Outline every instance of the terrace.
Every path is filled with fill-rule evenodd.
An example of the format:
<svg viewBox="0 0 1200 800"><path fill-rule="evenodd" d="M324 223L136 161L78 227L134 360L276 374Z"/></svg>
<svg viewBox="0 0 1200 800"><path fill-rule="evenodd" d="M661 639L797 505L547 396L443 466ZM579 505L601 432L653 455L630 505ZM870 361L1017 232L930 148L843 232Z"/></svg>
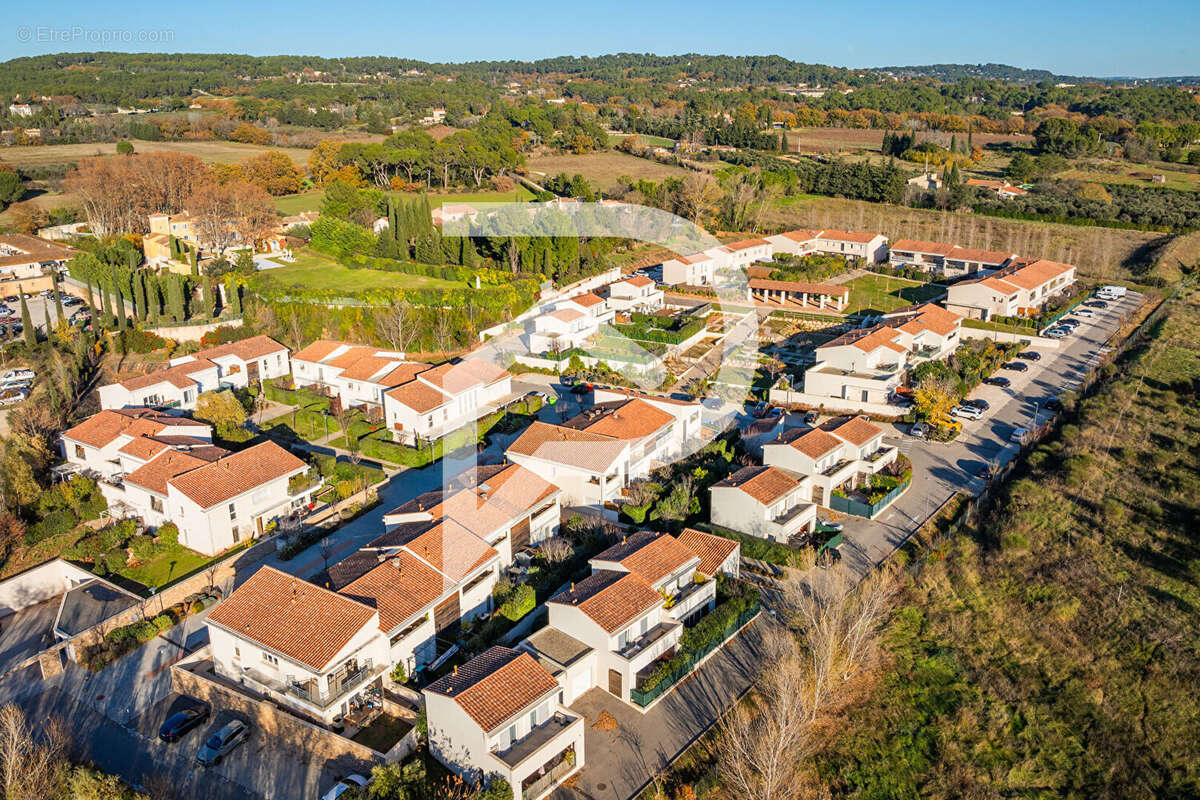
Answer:
<svg viewBox="0 0 1200 800"><path fill-rule="evenodd" d="M536 754L557 738L575 726L582 725L583 717L560 710L544 723L532 728L529 734L512 744L507 750L493 752L494 757L511 769L515 769L532 756Z"/></svg>

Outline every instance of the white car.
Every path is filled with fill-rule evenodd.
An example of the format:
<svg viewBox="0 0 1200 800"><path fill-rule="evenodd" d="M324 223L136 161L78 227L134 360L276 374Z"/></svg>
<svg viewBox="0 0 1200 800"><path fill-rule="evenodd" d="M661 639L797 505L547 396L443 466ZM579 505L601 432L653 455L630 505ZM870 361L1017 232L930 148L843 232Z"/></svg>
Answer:
<svg viewBox="0 0 1200 800"><path fill-rule="evenodd" d="M19 368L14 368L0 375L0 381L6 382L11 381L31 381L37 376L32 370Z"/></svg>
<svg viewBox="0 0 1200 800"><path fill-rule="evenodd" d="M337 800L346 792L352 789L364 788L368 782L366 778L356 774L350 775L338 778L334 785L326 794L322 796L322 800Z"/></svg>
<svg viewBox="0 0 1200 800"><path fill-rule="evenodd" d="M6 406L22 402L27 399L28 395L25 391L13 388L0 390L0 406Z"/></svg>
<svg viewBox="0 0 1200 800"><path fill-rule="evenodd" d="M983 418L983 412L979 409L971 406L961 405L952 409L951 414L953 416L973 420L977 420Z"/></svg>
<svg viewBox="0 0 1200 800"><path fill-rule="evenodd" d="M1010 441L1017 443L1024 443L1031 432L1025 428L1015 428L1010 435Z"/></svg>
<svg viewBox="0 0 1200 800"><path fill-rule="evenodd" d="M1095 312L1091 309L1085 308L1078 308L1072 312L1072 313L1080 317L1085 317L1089 318L1095 316Z"/></svg>

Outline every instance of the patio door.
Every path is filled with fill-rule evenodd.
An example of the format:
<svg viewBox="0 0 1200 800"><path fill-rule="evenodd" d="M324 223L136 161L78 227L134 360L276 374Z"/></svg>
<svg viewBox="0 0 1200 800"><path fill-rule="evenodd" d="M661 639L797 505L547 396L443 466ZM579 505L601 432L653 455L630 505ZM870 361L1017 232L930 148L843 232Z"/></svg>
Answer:
<svg viewBox="0 0 1200 800"><path fill-rule="evenodd" d="M608 689L610 693L618 697L623 697L622 688L622 676L620 672L610 669L609 672Z"/></svg>
<svg viewBox="0 0 1200 800"><path fill-rule="evenodd" d="M254 384L258 382L260 375L258 361L252 361L247 363L247 379L249 384Z"/></svg>

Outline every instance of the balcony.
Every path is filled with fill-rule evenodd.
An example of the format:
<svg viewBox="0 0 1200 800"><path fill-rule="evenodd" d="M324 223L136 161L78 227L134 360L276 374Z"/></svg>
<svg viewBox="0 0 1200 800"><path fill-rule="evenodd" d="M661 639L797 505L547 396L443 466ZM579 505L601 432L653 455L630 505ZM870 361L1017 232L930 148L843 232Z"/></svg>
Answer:
<svg viewBox="0 0 1200 800"><path fill-rule="evenodd" d="M898 448L894 446L882 446L864 459L870 468L871 473L876 473L895 461L898 453Z"/></svg>
<svg viewBox="0 0 1200 800"><path fill-rule="evenodd" d="M716 582L711 580L707 580L702 583L690 583L672 598L672 604L667 612L675 619L682 620L715 598Z"/></svg>
<svg viewBox="0 0 1200 800"><path fill-rule="evenodd" d="M848 460L842 459L832 465L824 470L821 471L820 475L827 477L832 477L854 463Z"/></svg>
<svg viewBox="0 0 1200 800"><path fill-rule="evenodd" d="M632 662L662 640L680 631L682 627L679 622L662 622L650 629L644 634L617 650L616 654L626 661Z"/></svg>
<svg viewBox="0 0 1200 800"><path fill-rule="evenodd" d="M328 691L322 692L309 688L309 684L318 683L314 680L301 684L272 681L260 681L269 687L295 697L309 704L322 709L327 708L366 684L370 680L376 677L386 669L386 664L376 667L369 658L357 669L339 676L335 674L328 676L327 680L329 687Z"/></svg>
<svg viewBox="0 0 1200 800"><path fill-rule="evenodd" d="M516 770L521 764L551 743L561 735L575 726L582 725L582 717L560 710L544 723L534 728L523 738L511 744L507 750L493 753L494 757L512 770Z"/></svg>
<svg viewBox="0 0 1200 800"><path fill-rule="evenodd" d="M544 767L544 773L537 777L531 776L522 783L522 797L527 798L538 798L574 769L576 765L576 755L572 744L556 757L552 766Z"/></svg>

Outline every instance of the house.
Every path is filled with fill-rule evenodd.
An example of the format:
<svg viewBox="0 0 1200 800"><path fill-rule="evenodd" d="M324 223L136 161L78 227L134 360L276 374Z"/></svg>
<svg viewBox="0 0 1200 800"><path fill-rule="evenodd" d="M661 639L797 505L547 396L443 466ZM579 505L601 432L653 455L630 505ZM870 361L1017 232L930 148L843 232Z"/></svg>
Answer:
<svg viewBox="0 0 1200 800"><path fill-rule="evenodd" d="M555 535L559 526L562 492L558 487L517 463L499 465L482 465L451 480L446 488L424 493L385 514L382 521L387 528L408 523L451 519L500 552L502 567L512 565L514 555Z"/></svg>
<svg viewBox="0 0 1200 800"><path fill-rule="evenodd" d="M565 707L558 681L530 653L496 645L424 689L430 753L467 782L483 782L496 775L510 784L514 800L538 800L548 795L556 786L585 765L585 719Z"/></svg>
<svg viewBox="0 0 1200 800"><path fill-rule="evenodd" d="M15 116L27 118L32 116L40 110L40 106L27 103L11 103L8 109L10 116Z"/></svg>
<svg viewBox="0 0 1200 800"><path fill-rule="evenodd" d="M431 520L419 520L398 524L346 559L328 568L331 589L379 611L379 628L387 636L389 663L402 665L409 674L433 664L439 656L437 637L452 639L462 622L492 613L492 593L502 568L500 552L452 517L441 517Z"/></svg>
<svg viewBox="0 0 1200 800"><path fill-rule="evenodd" d="M247 539L263 535L268 525L307 506L320 482L307 481L295 486L290 479L308 472L308 464L269 440L234 454L214 446L198 446L185 449L165 448L139 442L139 453L146 461L127 474L117 473L98 485L112 509L125 508L153 528L170 521L178 527L180 545L211 556Z"/></svg>
<svg viewBox="0 0 1200 800"><path fill-rule="evenodd" d="M681 437L673 433L678 422L675 416L636 396L597 404L563 423L563 427L605 436L612 441L624 441L629 443L627 474L629 480L646 476L652 470L681 456Z"/></svg>
<svg viewBox="0 0 1200 800"><path fill-rule="evenodd" d="M385 391L413 380L418 373L430 368L429 364L407 361L404 353L371 346L358 345L334 340L318 340L292 355L292 374L295 385L313 389L333 399L344 408L361 408L370 417L382 420Z"/></svg>
<svg viewBox="0 0 1200 800"><path fill-rule="evenodd" d="M798 229L764 237L771 245L773 254L786 254L796 256L802 256L810 254L816 251L816 240L820 234L820 230L804 229Z"/></svg>
<svg viewBox="0 0 1200 800"><path fill-rule="evenodd" d="M774 466L747 466L712 486L710 490L711 522L729 529L786 544L792 537L802 533L811 533L816 523L816 505L811 502L812 479L803 475L796 479Z"/></svg>
<svg viewBox="0 0 1200 800"><path fill-rule="evenodd" d="M988 320L996 317L1035 316L1048 298L1062 292L1075 282L1075 266L1039 259L1016 259L1001 269L982 278L960 281L949 286L945 307L951 311L973 319Z"/></svg>
<svg viewBox="0 0 1200 800"><path fill-rule="evenodd" d="M997 270L1003 267L1016 257L1015 253L967 248L945 243L902 239L891 245L889 252L889 264L898 267L915 267L922 270L952 276L978 273Z"/></svg>
<svg viewBox="0 0 1200 800"><path fill-rule="evenodd" d="M842 255L851 260L861 259L871 263L880 263L887 258L887 237L881 234L875 233L838 230L822 230L815 239L814 250L819 253Z"/></svg>
<svg viewBox="0 0 1200 800"><path fill-rule="evenodd" d="M909 350L909 362L944 358L954 352L961 343L961 329L962 317L933 303L924 303L902 309L898 309L883 315L881 325L892 328L903 335L897 340Z"/></svg>
<svg viewBox="0 0 1200 800"><path fill-rule="evenodd" d="M718 262L708 251L669 259L662 264L663 283L669 285L708 286L713 285Z"/></svg>
<svg viewBox="0 0 1200 800"><path fill-rule="evenodd" d="M639 275L635 275L608 285L608 306L615 311L649 313L662 309L664 302L664 292L649 278Z"/></svg>
<svg viewBox="0 0 1200 800"><path fill-rule="evenodd" d="M968 179L965 185L993 192L1003 199L1008 199L1027 195L1028 191L1021 187L1010 184L1006 181L1002 181L983 179Z"/></svg>
<svg viewBox="0 0 1200 800"><path fill-rule="evenodd" d="M395 440L408 444L433 440L473 423L482 415L496 409L512 392L511 373L483 358L467 358L414 372L411 379L384 391L384 419ZM382 380L389 381L403 375L403 371L396 370Z"/></svg>
<svg viewBox="0 0 1200 800"><path fill-rule="evenodd" d="M352 705L367 689L382 686L381 676L389 669L388 642L380 627L379 610L270 567L262 566L206 617L215 674L289 711L327 726L351 713Z"/></svg>
<svg viewBox="0 0 1200 800"><path fill-rule="evenodd" d="M166 450L192 451L212 446L212 431L209 425L186 417L167 414L151 408L125 408L101 411L60 434L59 444L63 457L73 470L108 478L129 474Z"/></svg>
<svg viewBox="0 0 1200 800"><path fill-rule="evenodd" d="M49 270L59 270L78 253L76 249L26 234L16 233L12 234L0 234L0 280L21 280L43 276Z"/></svg>
<svg viewBox="0 0 1200 800"><path fill-rule="evenodd" d="M465 204L444 204L430 210L433 224L440 226L447 222L452 222L464 219L468 219L473 222L477 219L479 211L472 206Z"/></svg>
<svg viewBox="0 0 1200 800"><path fill-rule="evenodd" d="M848 285L837 285L775 280L764 278L751 278L748 282L747 296L750 301L764 305L777 305L783 308L818 310L826 309L835 312L840 312L849 301L850 293Z"/></svg>
<svg viewBox="0 0 1200 800"><path fill-rule="evenodd" d="M941 188L943 184L942 178L930 172L926 172L910 178L906 181L907 185L914 186L927 191L935 191Z"/></svg>
<svg viewBox="0 0 1200 800"><path fill-rule="evenodd" d="M101 408L149 407L194 410L199 394L208 391L244 388L261 380L285 376L290 370L287 347L269 337L260 335L172 359L166 368L100 387L99 392Z"/></svg>
<svg viewBox="0 0 1200 800"><path fill-rule="evenodd" d="M775 441L763 445L763 465L777 467L798 479L806 475L812 482L811 499L817 506L826 505L833 492L844 487L854 488L865 478L880 471L896 460L898 449L883 443L884 430L863 416L854 416L828 427L809 429L797 428L786 431Z"/></svg>
<svg viewBox="0 0 1200 800"><path fill-rule="evenodd" d="M594 321L596 325L600 325L611 322L615 313L605 300L593 292L589 291L568 298L557 303L555 307L559 310L575 310L582 313Z"/></svg>
<svg viewBox="0 0 1200 800"><path fill-rule="evenodd" d="M598 333L598 323L595 317L578 308L567 307L541 314L533 319L531 331L525 335L525 343L529 352L535 354L565 352L572 349L585 347Z"/></svg>
<svg viewBox="0 0 1200 800"><path fill-rule="evenodd" d="M563 505L589 505L600 506L615 500L627 483L631 445L629 441L596 432L535 421L504 452L507 458L561 488Z"/></svg>
<svg viewBox="0 0 1200 800"><path fill-rule="evenodd" d="M703 407L700 402L670 397L618 387L598 387L593 390L593 402L598 405L636 398L657 409L674 417L675 423L671 430L671 451L683 455L689 454L708 441L704 437L702 418Z"/></svg>
<svg viewBox="0 0 1200 800"><path fill-rule="evenodd" d="M733 269L743 269L756 262L769 260L773 254L771 242L763 238L752 238L733 242L718 248L726 254L722 268Z"/></svg>
<svg viewBox="0 0 1200 800"><path fill-rule="evenodd" d="M692 531L677 539L668 534L643 531L630 535L591 559L592 574L546 601L549 625L526 638L519 646L534 655L557 679L566 703L572 703L592 688L599 687L642 710L649 702L635 693L639 683L653 668L654 663L677 646L686 622L691 624L715 605L717 573L736 575L740 549L736 541Z"/></svg>

